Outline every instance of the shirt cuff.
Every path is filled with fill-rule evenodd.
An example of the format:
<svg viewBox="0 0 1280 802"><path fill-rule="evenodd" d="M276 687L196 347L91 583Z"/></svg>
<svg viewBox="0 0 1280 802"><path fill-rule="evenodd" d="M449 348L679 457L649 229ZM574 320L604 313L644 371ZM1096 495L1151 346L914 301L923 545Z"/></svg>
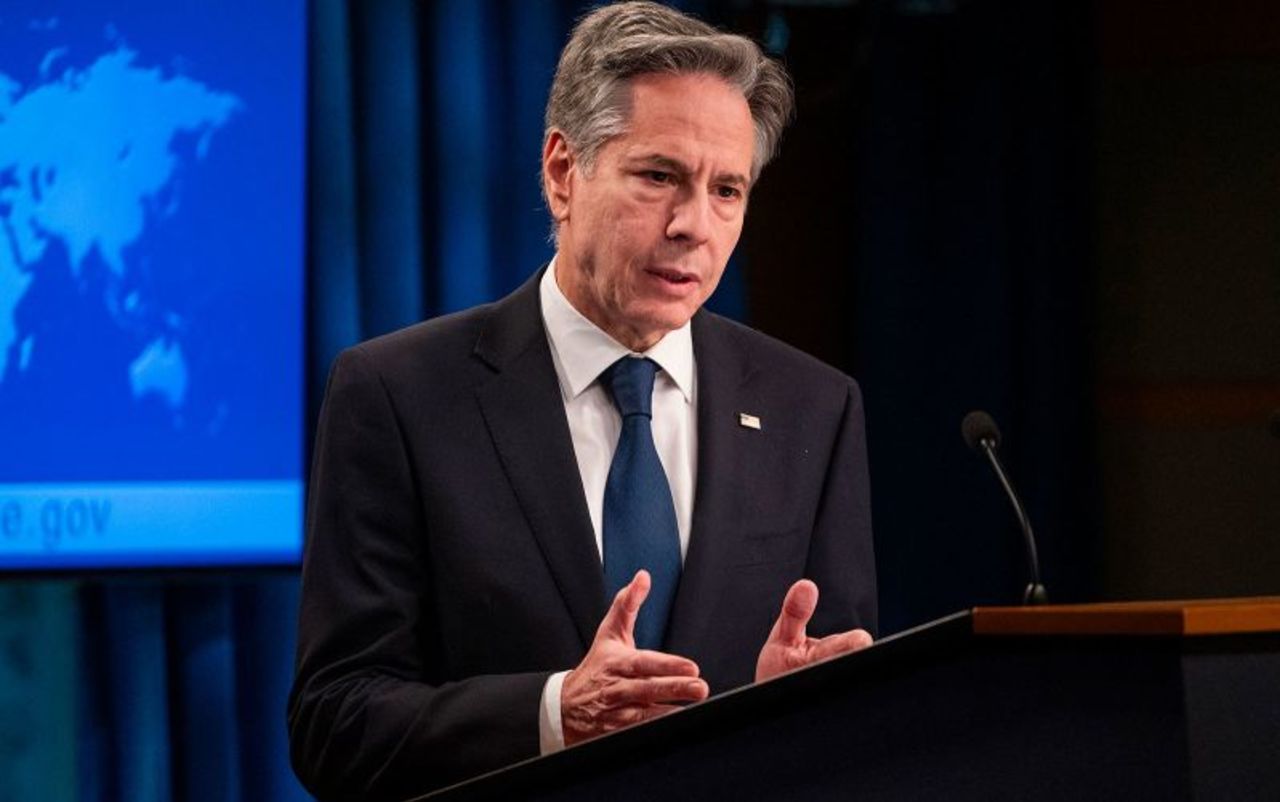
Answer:
<svg viewBox="0 0 1280 802"><path fill-rule="evenodd" d="M565 749L561 711L561 692L564 679L569 672L563 671L551 675L544 686L540 707L539 722L539 733L540 755L546 755Z"/></svg>

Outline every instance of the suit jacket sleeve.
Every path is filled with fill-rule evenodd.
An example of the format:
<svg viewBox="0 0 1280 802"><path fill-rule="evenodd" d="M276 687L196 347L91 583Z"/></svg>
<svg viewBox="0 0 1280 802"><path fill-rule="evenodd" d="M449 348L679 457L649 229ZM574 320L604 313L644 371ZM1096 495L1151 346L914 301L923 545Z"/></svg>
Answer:
<svg viewBox="0 0 1280 802"><path fill-rule="evenodd" d="M385 383L359 346L339 356L331 373L317 433L309 500L307 542L303 570L296 678L289 702L288 720L293 767L306 786L320 799L402 799L538 753L538 701L549 672L463 677L432 676L431 648L443 648L424 606L433 603L425 516L406 439Z"/></svg>

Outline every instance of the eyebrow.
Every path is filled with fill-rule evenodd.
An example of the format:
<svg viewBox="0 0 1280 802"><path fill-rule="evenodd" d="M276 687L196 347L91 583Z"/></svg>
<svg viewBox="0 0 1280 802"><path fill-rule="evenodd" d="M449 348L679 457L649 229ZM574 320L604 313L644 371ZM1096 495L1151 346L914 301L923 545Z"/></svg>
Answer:
<svg viewBox="0 0 1280 802"><path fill-rule="evenodd" d="M686 164L674 158L660 154L649 154L629 159L634 164L651 166L675 173L683 177L687 176L693 171ZM744 176L737 173L719 173L712 180L717 184L736 186L744 189L749 188L751 182Z"/></svg>

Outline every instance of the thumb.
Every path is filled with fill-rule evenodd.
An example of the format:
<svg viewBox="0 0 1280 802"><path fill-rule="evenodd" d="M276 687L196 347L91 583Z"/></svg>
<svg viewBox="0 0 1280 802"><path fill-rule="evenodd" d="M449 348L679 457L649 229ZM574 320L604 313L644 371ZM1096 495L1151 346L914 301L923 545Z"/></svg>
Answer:
<svg viewBox="0 0 1280 802"><path fill-rule="evenodd" d="M810 580L802 579L793 584L786 594L779 617L770 636L770 640L779 641L788 645L798 645L803 642L806 636L806 627L816 608L819 596L817 585Z"/></svg>
<svg viewBox="0 0 1280 802"><path fill-rule="evenodd" d="M605 638L633 642L633 632L638 613L650 590L651 582L649 573L642 569L636 573L631 582L618 591L597 632L597 638Z"/></svg>

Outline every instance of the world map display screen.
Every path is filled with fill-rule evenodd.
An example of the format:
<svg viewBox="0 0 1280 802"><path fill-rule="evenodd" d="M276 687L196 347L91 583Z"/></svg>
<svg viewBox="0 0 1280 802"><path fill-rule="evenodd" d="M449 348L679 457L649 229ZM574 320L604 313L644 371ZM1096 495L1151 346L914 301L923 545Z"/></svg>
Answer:
<svg viewBox="0 0 1280 802"><path fill-rule="evenodd" d="M0 571L290 564L300 556L303 507L305 43L304 0L58 2L11 0L0 5Z"/></svg>

